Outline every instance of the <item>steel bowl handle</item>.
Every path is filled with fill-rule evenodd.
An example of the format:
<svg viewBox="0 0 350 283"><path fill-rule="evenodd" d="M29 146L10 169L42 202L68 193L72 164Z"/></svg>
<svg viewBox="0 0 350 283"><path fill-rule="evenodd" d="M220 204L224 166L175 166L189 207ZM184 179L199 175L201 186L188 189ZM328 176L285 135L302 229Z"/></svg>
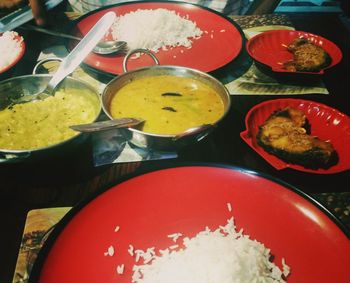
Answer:
<svg viewBox="0 0 350 283"><path fill-rule="evenodd" d="M63 59L58 57L51 57L49 58L43 59L37 62L36 65L35 65L32 73L33 73L34 75L39 73L38 72L39 67L40 67L45 63L52 61L56 61L61 62L63 61Z"/></svg>
<svg viewBox="0 0 350 283"><path fill-rule="evenodd" d="M198 140L199 140L205 137L209 132L210 131L214 129L214 125L212 124L206 124L199 126L190 128L188 129L184 132L175 136L172 140L177 141L186 137L191 136L198 135L201 133L203 133L203 137L199 137Z"/></svg>
<svg viewBox="0 0 350 283"><path fill-rule="evenodd" d="M159 61L155 55L149 50L147 49L140 48L132 50L124 57L123 64L123 70L125 74L128 70L127 69L127 65L128 61L133 54L140 53L144 53L150 56L154 61L156 65L159 65Z"/></svg>

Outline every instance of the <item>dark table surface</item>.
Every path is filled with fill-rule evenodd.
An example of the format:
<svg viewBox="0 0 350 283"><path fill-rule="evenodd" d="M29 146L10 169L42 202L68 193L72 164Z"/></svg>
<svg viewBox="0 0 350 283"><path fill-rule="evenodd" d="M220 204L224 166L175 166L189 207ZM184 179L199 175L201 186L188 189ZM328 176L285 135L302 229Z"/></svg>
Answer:
<svg viewBox="0 0 350 283"><path fill-rule="evenodd" d="M169 161L149 161L141 163L135 163L115 164L98 167L93 166L91 154L91 144L88 142L74 151L64 152L56 158L48 157L38 162L15 164L0 164L1 183L0 188L0 222L3 228L0 237L1 246L0 251L0 282L11 282L15 266L27 212L33 209L52 207L73 206L95 192L116 181L122 176L135 171L150 170L155 166L174 164L181 162L194 162L217 163L238 166L267 174L284 181L312 196L323 206L328 209L350 228L349 214L350 198L350 171L334 174L311 174L288 169L278 171L269 165L240 139L239 133L245 129L244 120L246 114L251 107L265 100L280 98L279 96L247 95L243 96L234 96L232 100L232 108L225 120L213 133L203 140L180 151L177 159ZM337 14L290 14L289 17L296 29L318 34L336 43L343 50L343 61L323 77L330 95L320 95L314 94L298 96L299 98L317 101L333 107L346 114L350 114L350 106L348 94L350 67L350 35L348 30L344 27ZM28 32L25 39L28 47L23 61L20 65L20 73L26 74L31 72L40 51L37 46L39 41L43 40L43 35Z"/></svg>

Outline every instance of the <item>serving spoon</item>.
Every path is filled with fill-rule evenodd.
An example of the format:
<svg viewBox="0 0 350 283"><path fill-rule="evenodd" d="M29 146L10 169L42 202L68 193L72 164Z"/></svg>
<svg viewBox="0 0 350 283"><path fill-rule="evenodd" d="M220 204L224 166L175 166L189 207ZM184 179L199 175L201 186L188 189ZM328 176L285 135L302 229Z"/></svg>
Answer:
<svg viewBox="0 0 350 283"><path fill-rule="evenodd" d="M29 102L35 100L41 100L53 95L54 95L56 88L62 80L76 69L84 59L92 50L101 39L113 23L117 15L113 12L109 12L99 19L99 20L90 30L86 35L65 58L60 65L58 69L52 77L45 88L45 89L38 92L34 94L26 95L19 98L11 101L11 105Z"/></svg>
<svg viewBox="0 0 350 283"><path fill-rule="evenodd" d="M122 50L127 44L127 42L123 41L112 40L109 40L105 41L99 41L92 51L97 54L104 55L106 55L116 53ZM27 24L26 25L21 27L21 28L35 31L51 35L74 40L81 41L82 39L83 38L79 37L50 30L35 26Z"/></svg>

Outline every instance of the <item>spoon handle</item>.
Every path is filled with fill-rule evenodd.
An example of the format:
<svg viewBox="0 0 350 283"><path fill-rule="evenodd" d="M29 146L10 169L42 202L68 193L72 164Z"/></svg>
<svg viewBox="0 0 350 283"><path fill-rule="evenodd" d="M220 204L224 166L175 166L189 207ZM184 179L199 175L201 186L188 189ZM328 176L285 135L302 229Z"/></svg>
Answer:
<svg viewBox="0 0 350 283"><path fill-rule="evenodd" d="M135 126L143 122L145 120L138 118L119 118L117 119L102 121L97 122L88 124L74 125L70 126L71 129L82 132L95 132L113 129L114 128L123 128Z"/></svg>
<svg viewBox="0 0 350 283"><path fill-rule="evenodd" d="M48 84L47 91L53 91L60 82L68 75L76 69L85 58L93 49L99 41L103 38L105 34L113 23L117 15L113 12L109 12L99 19L99 20L85 36L64 59L55 73Z"/></svg>

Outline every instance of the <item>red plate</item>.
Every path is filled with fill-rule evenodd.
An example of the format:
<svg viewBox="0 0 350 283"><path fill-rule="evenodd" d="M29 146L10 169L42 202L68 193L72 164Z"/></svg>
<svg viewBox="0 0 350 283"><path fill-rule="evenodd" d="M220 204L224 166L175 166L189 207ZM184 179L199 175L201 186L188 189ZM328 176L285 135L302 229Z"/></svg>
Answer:
<svg viewBox="0 0 350 283"><path fill-rule="evenodd" d="M302 31L286 30L273 30L261 33L253 37L247 42L246 47L248 53L255 61L268 66L275 72L294 74L311 74L318 75L323 74L325 69L328 69L334 66L340 62L342 58L342 52L334 43L318 35L317 35ZM329 54L332 59L331 64L318 72L291 72L283 68L282 63L289 61L293 59L293 54L287 50L286 46L290 44L294 39L302 37L308 39L313 43L321 47Z"/></svg>
<svg viewBox="0 0 350 283"><path fill-rule="evenodd" d="M289 168L301 171L320 174L330 174L348 170L350 169L350 151L348 150L350 142L350 120L348 116L342 113L337 110L323 104L317 102L297 99L273 99L259 104L255 106L247 113L245 121L246 130L241 133L242 139L262 157L275 168L279 170ZM268 153L261 147L257 143L256 138L259 128L274 111L288 106L296 107L304 112L311 125L311 134L317 136L322 139L331 141L339 156L339 162L328 169L317 169L319 170L308 169L301 166L287 163L283 161L275 156Z"/></svg>
<svg viewBox="0 0 350 283"><path fill-rule="evenodd" d="M90 13L80 19L76 24L75 28L71 33L77 35L86 34L102 15L109 11L114 11L118 15L122 15L140 9L152 9L163 8L176 11L179 15L184 16L188 15L190 20L194 21L203 32L207 30L208 34L204 33L200 39L194 41L191 49L182 48L178 47L168 51L159 51L156 55L159 60L161 65L174 65L188 67L207 72L215 70L225 65L235 59L239 54L242 48L243 40L241 29L230 19L225 17L220 14L208 9L186 3L166 2L134 2L132 3L125 3ZM89 66L97 70L114 75L123 73L122 64L124 56L118 55L114 55L104 56L91 53L84 62ZM144 54L140 59L129 60L128 67L130 70L141 67L146 67L154 64L152 60ZM76 42L73 41L69 43L71 49ZM213 33L213 38L210 37Z"/></svg>
<svg viewBox="0 0 350 283"><path fill-rule="evenodd" d="M18 54L8 65L1 69L0 67L0 74L2 74L6 72L19 62L19 60L23 57L25 50L25 43L23 39L23 37L18 34L13 38L17 41L23 40L22 41L20 44L20 51ZM0 35L1 36L2 36L1 32Z"/></svg>
<svg viewBox="0 0 350 283"><path fill-rule="evenodd" d="M208 227L213 229L226 224L226 220L234 216L237 229L244 228L244 233L265 244L275 257L274 261L279 267L283 256L292 271L287 283L333 282L342 283L349 282L350 242L345 233L332 221L328 212L322 210L300 192L278 181L238 168L220 166L214 167L197 165L164 169L134 177L111 188L80 208L74 208L63 221L67 223L63 230L55 229L44 248L48 253L40 271L38 264L42 260L45 253L41 253L31 276L32 282L54 283L73 282L131 282L132 268L135 262L127 251L130 244L136 249L144 249L154 246L156 250L165 248L175 243L166 236L180 231L184 235L191 237ZM113 256L103 255L111 245L116 250ZM119 276L115 270L121 264L125 265L124 274ZM228 208L227 203L232 205L232 213ZM117 225L121 230L115 232ZM48 251L50 241L52 245Z"/></svg>

